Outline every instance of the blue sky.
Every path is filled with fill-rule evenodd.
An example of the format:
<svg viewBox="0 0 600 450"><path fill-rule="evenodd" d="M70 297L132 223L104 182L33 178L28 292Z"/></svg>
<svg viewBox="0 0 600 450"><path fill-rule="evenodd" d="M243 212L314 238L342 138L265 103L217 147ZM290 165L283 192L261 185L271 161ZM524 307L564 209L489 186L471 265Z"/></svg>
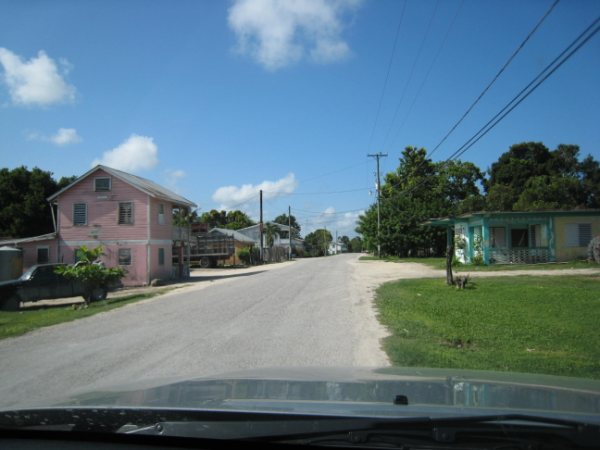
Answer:
<svg viewBox="0 0 600 450"><path fill-rule="evenodd" d="M1 167L36 166L60 176L80 175L99 162L149 178L173 189L198 204L200 213L214 208L241 209L258 218L258 189L265 190L264 217L269 220L291 208L305 232L321 227L353 236L356 216L373 202L375 161L365 155L381 151L390 155L382 160L382 174L396 169L401 150L409 144L432 150L492 78L550 6L552 1L479 1L323 0L299 1L249 0L229 2L213 1L117 1L113 0L29 1L0 1L0 163ZM543 141L551 150L561 143L580 144L582 154L600 159L600 37L599 33L494 129L461 157L485 169L515 142ZM591 0L562 0L470 115L432 156L434 160L445 159L467 140L600 14L600 2Z"/></svg>

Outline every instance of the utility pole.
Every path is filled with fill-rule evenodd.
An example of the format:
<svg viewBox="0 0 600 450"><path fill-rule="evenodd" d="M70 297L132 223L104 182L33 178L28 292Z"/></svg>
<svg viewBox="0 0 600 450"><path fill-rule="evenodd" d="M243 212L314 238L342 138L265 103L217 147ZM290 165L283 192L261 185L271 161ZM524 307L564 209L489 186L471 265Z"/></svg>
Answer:
<svg viewBox="0 0 600 450"><path fill-rule="evenodd" d="M292 239L291 218L291 206L288 206L288 231L289 243L288 260L291 261L292 257Z"/></svg>
<svg viewBox="0 0 600 450"><path fill-rule="evenodd" d="M380 152L375 154L369 154L366 156L376 158L377 172L377 183L376 187L377 193L377 249L378 257L381 257L380 232L380 172L380 158L389 156Z"/></svg>
<svg viewBox="0 0 600 450"><path fill-rule="evenodd" d="M262 264L264 262L263 253L263 192L264 191L260 190L260 222L259 226L260 230L260 246L259 248L260 260Z"/></svg>

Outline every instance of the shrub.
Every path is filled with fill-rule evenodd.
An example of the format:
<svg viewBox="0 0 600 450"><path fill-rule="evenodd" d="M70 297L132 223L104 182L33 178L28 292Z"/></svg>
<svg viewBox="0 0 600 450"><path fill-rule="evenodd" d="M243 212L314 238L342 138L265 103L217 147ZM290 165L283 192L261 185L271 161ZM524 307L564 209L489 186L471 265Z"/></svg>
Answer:
<svg viewBox="0 0 600 450"><path fill-rule="evenodd" d="M238 250L238 257L243 264L249 265L251 262L252 257L251 253L251 249L247 247Z"/></svg>
<svg viewBox="0 0 600 450"><path fill-rule="evenodd" d="M600 235L593 238L588 245L588 258L590 261L594 261L599 264L600 264Z"/></svg>

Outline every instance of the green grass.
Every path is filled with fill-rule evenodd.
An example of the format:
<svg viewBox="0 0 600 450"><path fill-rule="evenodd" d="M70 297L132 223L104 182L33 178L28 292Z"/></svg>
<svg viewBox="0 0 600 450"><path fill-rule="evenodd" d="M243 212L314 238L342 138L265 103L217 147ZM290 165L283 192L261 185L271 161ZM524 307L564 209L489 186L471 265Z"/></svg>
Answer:
<svg viewBox="0 0 600 450"><path fill-rule="evenodd" d="M174 288L166 288L143 294L127 295L120 297L91 303L88 308L82 309L74 309L72 305L62 306L43 307L38 309L23 309L19 311L9 312L0 311L0 339L21 335L39 328L79 319L114 309L142 300L154 297L165 293Z"/></svg>
<svg viewBox="0 0 600 450"><path fill-rule="evenodd" d="M478 278L469 289L459 290L446 286L444 280L436 279L405 280L385 284L378 289L376 302L380 320L392 334L384 340L384 348L394 365L527 372L593 378L600 379L600 335L598 329L600 314L600 276L576 276L544 277L520 276L496 278Z"/></svg>
<svg viewBox="0 0 600 450"><path fill-rule="evenodd" d="M560 263L536 264L499 264L484 266L476 266L471 264L465 265L461 264L453 267L453 271L466 272L484 272L514 270L547 270L570 269L600 268L598 264L589 262L584 260L575 260L570 262ZM380 259L387 262L402 263L419 263L424 264L434 269L445 270L446 266L445 258L437 257L411 258L402 258L391 256ZM359 260L380 260L375 256L362 256Z"/></svg>

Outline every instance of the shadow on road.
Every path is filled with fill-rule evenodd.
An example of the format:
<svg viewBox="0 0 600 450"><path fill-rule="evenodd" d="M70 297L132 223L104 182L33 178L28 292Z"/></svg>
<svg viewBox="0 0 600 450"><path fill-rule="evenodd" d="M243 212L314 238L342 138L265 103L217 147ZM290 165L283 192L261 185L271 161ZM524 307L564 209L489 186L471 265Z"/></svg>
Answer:
<svg viewBox="0 0 600 450"><path fill-rule="evenodd" d="M266 272L267 271L263 270L259 271L240 273L224 274L216 275L212 275L208 274L204 275L193 275L188 279L185 280L186 283L193 282L213 281L223 279L251 276Z"/></svg>

